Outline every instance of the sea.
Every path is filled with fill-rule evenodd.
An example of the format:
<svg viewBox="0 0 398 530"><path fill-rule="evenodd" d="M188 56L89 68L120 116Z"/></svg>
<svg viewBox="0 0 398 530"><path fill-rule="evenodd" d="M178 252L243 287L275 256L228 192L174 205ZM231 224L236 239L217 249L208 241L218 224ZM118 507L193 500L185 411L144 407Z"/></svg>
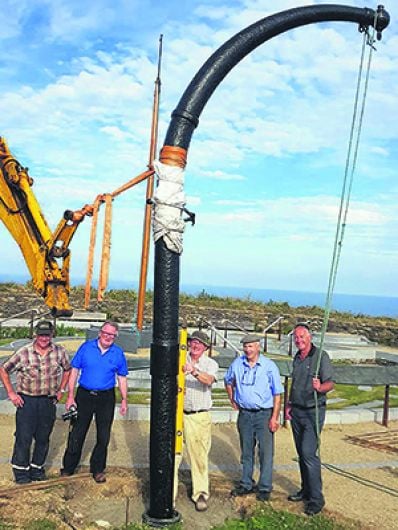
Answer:
<svg viewBox="0 0 398 530"><path fill-rule="evenodd" d="M290 307L311 306L317 306L323 308L325 304L326 294L318 292L268 289L259 289L247 287L202 285L182 284L179 291L195 296L203 292L212 295L223 297L239 298L267 303L271 301L284 303L288 303ZM332 303L332 309L337 311L348 312L354 315L363 315L398 318L398 297L354 294L334 293ZM108 289L137 289L137 282L129 282L121 280L110 280ZM11 282L24 284L31 278L27 276L16 276L0 274L0 282ZM84 279L77 279L72 285L84 285ZM153 285L148 281L148 289L152 289Z"/></svg>

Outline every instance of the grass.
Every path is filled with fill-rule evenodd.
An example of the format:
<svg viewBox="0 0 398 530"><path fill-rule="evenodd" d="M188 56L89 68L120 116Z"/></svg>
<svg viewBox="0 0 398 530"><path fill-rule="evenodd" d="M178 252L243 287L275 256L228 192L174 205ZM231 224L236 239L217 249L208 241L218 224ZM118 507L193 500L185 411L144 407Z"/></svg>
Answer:
<svg viewBox="0 0 398 530"><path fill-rule="evenodd" d="M274 509L270 506L266 506L254 511L251 515L238 519L230 519L219 525L213 526L211 530L275 530L292 529L299 530L303 529L310 530L346 530L356 528L359 526L345 525L321 515L309 518L302 515L293 514L287 511ZM138 530L147 529L148 527L144 525L136 524L130 524L114 530ZM166 527L172 530L183 530L183 525L180 523Z"/></svg>
<svg viewBox="0 0 398 530"><path fill-rule="evenodd" d="M377 386L378 387L373 387L369 390L362 390L357 387L359 386L345 385L336 385L334 391L328 394L330 398L338 398L346 400L340 402L328 404L328 409L333 410L338 410L346 408L348 406L357 406L374 401L384 401L385 387ZM398 407L398 388L390 388L390 392L389 407Z"/></svg>
<svg viewBox="0 0 398 530"><path fill-rule="evenodd" d="M28 524L24 526L24 530L57 530L58 527L56 523L47 519L36 519L38 520L33 520L28 523Z"/></svg>
<svg viewBox="0 0 398 530"><path fill-rule="evenodd" d="M360 390L358 386L346 385L336 385L335 390L329 394L329 398L339 398L345 400L340 402L328 404L328 410L340 410L350 406L356 406L373 401L384 401L384 387L374 387L370 390ZM148 405L150 402L150 388L134 388L132 393L131 390L128 395L128 403L132 405ZM212 390L213 406L230 409L230 404L225 390L220 388L216 388ZM390 389L390 394L389 407L398 407L398 388L394 387ZM116 389L116 400L118 403L121 401L119 389ZM382 404L378 407L382 408Z"/></svg>
<svg viewBox="0 0 398 530"><path fill-rule="evenodd" d="M213 530L258 530L262 529L273 530L291 529L332 530L344 530L348 528L322 515L309 518L301 515L297 515L283 510L274 510L271 506L267 506L256 511L249 517L242 520L235 519L227 520L224 524L213 527Z"/></svg>
<svg viewBox="0 0 398 530"><path fill-rule="evenodd" d="M10 342L10 340L19 339L30 338L30 327L26 326L16 327L0 327L0 338L1 344L6 344ZM62 336L73 337L85 337L85 330L72 327L62 324L56 326L56 336L58 337Z"/></svg>

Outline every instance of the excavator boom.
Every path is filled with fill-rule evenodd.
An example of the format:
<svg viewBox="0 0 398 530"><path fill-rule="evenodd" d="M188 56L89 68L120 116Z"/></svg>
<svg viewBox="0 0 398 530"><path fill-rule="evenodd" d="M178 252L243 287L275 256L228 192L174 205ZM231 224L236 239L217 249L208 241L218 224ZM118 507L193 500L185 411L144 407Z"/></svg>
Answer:
<svg viewBox="0 0 398 530"><path fill-rule="evenodd" d="M71 316L73 312L69 303L69 274L70 252L68 245L84 215L78 217L67 211L55 231L51 232L32 190L33 180L28 173L28 169L23 167L12 155L4 139L0 137L0 218L20 248L32 278L34 289L40 294L55 316ZM90 215L89 210L83 213Z"/></svg>

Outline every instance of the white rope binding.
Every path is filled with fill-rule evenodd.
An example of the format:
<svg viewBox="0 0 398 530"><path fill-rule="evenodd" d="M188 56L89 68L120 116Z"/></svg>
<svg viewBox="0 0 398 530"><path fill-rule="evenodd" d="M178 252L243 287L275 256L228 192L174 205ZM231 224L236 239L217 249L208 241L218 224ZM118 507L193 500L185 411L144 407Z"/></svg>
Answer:
<svg viewBox="0 0 398 530"><path fill-rule="evenodd" d="M183 249L183 234L185 227L185 223L182 218L182 210L185 205L185 195L183 190L184 182L184 169L179 167L163 164L158 160L154 160L153 165L158 179L158 183L153 196L153 204L154 204L152 217L153 229L153 235L155 243L163 237L166 247L172 251L181 254Z"/></svg>

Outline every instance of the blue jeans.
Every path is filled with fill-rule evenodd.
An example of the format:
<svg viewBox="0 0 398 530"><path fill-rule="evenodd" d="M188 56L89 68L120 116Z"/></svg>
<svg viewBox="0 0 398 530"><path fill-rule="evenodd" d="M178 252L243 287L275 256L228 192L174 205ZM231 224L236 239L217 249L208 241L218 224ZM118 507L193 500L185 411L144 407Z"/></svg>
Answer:
<svg viewBox="0 0 398 530"><path fill-rule="evenodd" d="M321 462L318 453L318 444L316 428L315 408L309 409L300 409L293 407L291 414L292 418L291 423L294 440L299 459L299 464L301 476L301 489L304 496L312 505L322 507L324 504L324 498L322 493ZM319 407L319 432L321 432L325 419L326 407Z"/></svg>
<svg viewBox="0 0 398 530"><path fill-rule="evenodd" d="M252 479L254 467L255 451L256 444L258 447L258 453L260 468L260 475L258 483L258 490L262 492L270 492L272 488L273 455L274 451L274 437L268 426L272 413L272 409L268 409L256 411L251 411L240 409L237 424L240 438L242 473L242 477L240 483L245 489L251 490L253 486Z"/></svg>

